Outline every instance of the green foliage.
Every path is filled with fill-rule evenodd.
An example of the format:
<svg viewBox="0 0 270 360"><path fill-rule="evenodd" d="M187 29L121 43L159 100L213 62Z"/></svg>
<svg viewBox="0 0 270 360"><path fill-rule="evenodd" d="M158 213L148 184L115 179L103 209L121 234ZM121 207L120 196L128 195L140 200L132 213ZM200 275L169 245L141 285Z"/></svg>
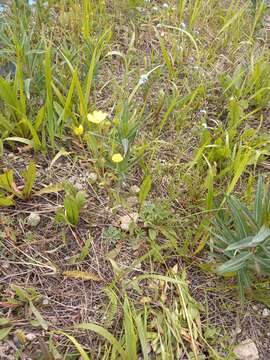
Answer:
<svg viewBox="0 0 270 360"><path fill-rule="evenodd" d="M16 204L14 199L18 198L24 200L28 200L34 196L40 196L46 194L58 192L62 190L62 184L53 184L45 187L37 191L33 191L33 188L36 181L36 165L34 161L31 161L25 171L22 171L21 176L24 180L23 186L18 187L15 182L13 170L8 170L0 175L0 206L10 206Z"/></svg>
<svg viewBox="0 0 270 360"><path fill-rule="evenodd" d="M270 274L270 192L269 185L264 183L262 177L259 177L255 200L251 209L232 196L227 196L227 202L229 206L229 214L221 210L214 223L216 229L212 232L213 242L213 248L216 255L221 252L222 256L220 259L222 263L217 270L219 274L236 276L242 297L245 290L251 288L255 274L261 276Z"/></svg>
<svg viewBox="0 0 270 360"><path fill-rule="evenodd" d="M139 201L141 205L144 204L145 201L151 189L152 183L152 179L151 175L147 175L144 179L141 185L139 195Z"/></svg>
<svg viewBox="0 0 270 360"><path fill-rule="evenodd" d="M13 198L14 196L26 200L30 198L32 194L32 189L36 179L36 164L32 161L27 168L22 174L24 179L24 186L22 190L19 190L16 185L13 175L13 171L9 170L4 173L0 175L0 206L9 206L14 204ZM4 197L6 192L9 194L9 197ZM5 193L1 193L1 189L5 191Z"/></svg>
<svg viewBox="0 0 270 360"><path fill-rule="evenodd" d="M168 204L164 202L146 202L143 207L142 210L141 216L142 220L143 221L148 224L152 224L159 225L166 223L171 216L171 212L169 208L168 209Z"/></svg>
<svg viewBox="0 0 270 360"><path fill-rule="evenodd" d="M65 195L64 202L63 207L64 205L64 210L61 210L57 212L56 217L56 221L61 222L61 221L73 227L77 226L79 221L79 217L82 209L86 202L86 195L84 191L79 191L71 184L67 182L64 185Z"/></svg>
<svg viewBox="0 0 270 360"><path fill-rule="evenodd" d="M37 303L40 298L39 294L35 289L31 288L27 288L25 289L17 285L13 284L11 286L11 290L14 292L15 296L13 299L7 299L9 302L10 300L15 304L17 304L17 306L23 306L24 304L28 305L31 312L34 316L37 323L44 330L48 330L48 324L42 316L38 309L37 308L34 304L36 301Z"/></svg>

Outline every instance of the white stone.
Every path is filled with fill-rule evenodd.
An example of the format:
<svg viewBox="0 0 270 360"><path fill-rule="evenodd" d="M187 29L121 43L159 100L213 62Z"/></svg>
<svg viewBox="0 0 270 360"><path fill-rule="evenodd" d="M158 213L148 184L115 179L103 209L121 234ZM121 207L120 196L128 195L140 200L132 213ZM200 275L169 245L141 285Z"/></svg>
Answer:
<svg viewBox="0 0 270 360"><path fill-rule="evenodd" d="M130 192L136 194L140 192L140 188L136 185L134 185L130 187Z"/></svg>
<svg viewBox="0 0 270 360"><path fill-rule="evenodd" d="M26 333L26 339L29 341L33 341L36 337L36 335L32 333L28 333L27 335Z"/></svg>
<svg viewBox="0 0 270 360"><path fill-rule="evenodd" d="M120 218L120 226L122 230L128 231L131 223L136 223L138 219L138 213L134 212L136 213L130 213L132 214L125 215Z"/></svg>
<svg viewBox="0 0 270 360"><path fill-rule="evenodd" d="M98 176L95 172L91 172L89 175L89 178L90 182L96 182L98 178Z"/></svg>
<svg viewBox="0 0 270 360"><path fill-rule="evenodd" d="M135 196L131 196L127 198L127 204L132 207L132 206L136 206L138 203L138 198Z"/></svg>
<svg viewBox="0 0 270 360"><path fill-rule="evenodd" d="M259 359L259 356L257 348L255 344L252 340L248 339L237 345L234 349L234 353L237 359L242 360L255 360Z"/></svg>
<svg viewBox="0 0 270 360"><path fill-rule="evenodd" d="M270 310L268 308L264 308L262 312L262 317L265 318L269 317L270 313Z"/></svg>
<svg viewBox="0 0 270 360"><path fill-rule="evenodd" d="M36 227L40 222L41 219L38 213L36 213L32 212L27 219L27 224L32 227Z"/></svg>

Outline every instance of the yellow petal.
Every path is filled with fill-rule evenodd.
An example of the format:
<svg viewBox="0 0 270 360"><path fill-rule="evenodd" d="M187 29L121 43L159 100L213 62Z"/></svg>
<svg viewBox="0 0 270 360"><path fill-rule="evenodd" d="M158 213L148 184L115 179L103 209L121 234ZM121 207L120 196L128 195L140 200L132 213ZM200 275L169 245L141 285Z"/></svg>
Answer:
<svg viewBox="0 0 270 360"><path fill-rule="evenodd" d="M75 135L78 136L82 135L84 131L83 125L79 125L79 126L74 128L73 130Z"/></svg>
<svg viewBox="0 0 270 360"><path fill-rule="evenodd" d="M119 163L123 161L123 156L119 153L117 153L112 156L112 161L115 163Z"/></svg>
<svg viewBox="0 0 270 360"><path fill-rule="evenodd" d="M91 114L88 114L87 117L89 121L93 123L98 124L105 120L107 118L108 114L101 111L95 111Z"/></svg>

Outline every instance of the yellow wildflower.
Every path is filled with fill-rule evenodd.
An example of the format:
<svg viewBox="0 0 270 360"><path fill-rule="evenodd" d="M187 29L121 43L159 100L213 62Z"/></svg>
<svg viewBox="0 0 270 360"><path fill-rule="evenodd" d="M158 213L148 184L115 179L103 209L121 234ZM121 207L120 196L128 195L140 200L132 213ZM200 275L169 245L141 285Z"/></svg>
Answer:
<svg viewBox="0 0 270 360"><path fill-rule="evenodd" d="M112 156L112 161L115 163L119 163L123 161L123 156L119 153L117 153Z"/></svg>
<svg viewBox="0 0 270 360"><path fill-rule="evenodd" d="M107 118L108 114L101 111L95 111L91 114L88 114L87 117L89 121L93 123L98 124L105 120Z"/></svg>
<svg viewBox="0 0 270 360"><path fill-rule="evenodd" d="M83 125L79 125L78 127L74 127L73 130L75 135L77 136L81 136L83 134L84 130Z"/></svg>
<svg viewBox="0 0 270 360"><path fill-rule="evenodd" d="M115 126L118 126L120 122L118 118L114 118L113 121L112 121Z"/></svg>

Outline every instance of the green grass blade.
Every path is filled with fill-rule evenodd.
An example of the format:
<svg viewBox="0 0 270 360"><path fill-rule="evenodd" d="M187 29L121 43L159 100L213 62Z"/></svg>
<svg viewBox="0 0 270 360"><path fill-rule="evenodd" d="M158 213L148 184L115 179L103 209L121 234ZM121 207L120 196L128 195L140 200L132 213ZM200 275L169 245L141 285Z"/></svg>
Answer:
<svg viewBox="0 0 270 360"><path fill-rule="evenodd" d="M126 359L126 352L116 338L107 330L101 326L97 325L93 323L83 323L79 324L75 324L74 327L76 329L87 330L92 331L96 333L104 338L109 341L110 344L117 350L120 355L122 359Z"/></svg>
<svg viewBox="0 0 270 360"><path fill-rule="evenodd" d="M80 343L72 336L66 333L67 332L59 331L55 331L52 333L61 334L67 337L74 345L79 352L81 356L82 360L91 360L91 359L87 354Z"/></svg>
<svg viewBox="0 0 270 360"><path fill-rule="evenodd" d="M131 310L128 298L129 297L125 296L124 305L124 319L125 339L127 358L129 360L134 360L138 358L137 353L137 338Z"/></svg>
<svg viewBox="0 0 270 360"><path fill-rule="evenodd" d="M47 122L47 128L51 146L52 146L53 150L55 146L55 135L57 130L55 127L54 115L53 106L52 82L52 76L51 57L51 53L50 48L47 47L45 53L45 73L46 95L46 100Z"/></svg>

